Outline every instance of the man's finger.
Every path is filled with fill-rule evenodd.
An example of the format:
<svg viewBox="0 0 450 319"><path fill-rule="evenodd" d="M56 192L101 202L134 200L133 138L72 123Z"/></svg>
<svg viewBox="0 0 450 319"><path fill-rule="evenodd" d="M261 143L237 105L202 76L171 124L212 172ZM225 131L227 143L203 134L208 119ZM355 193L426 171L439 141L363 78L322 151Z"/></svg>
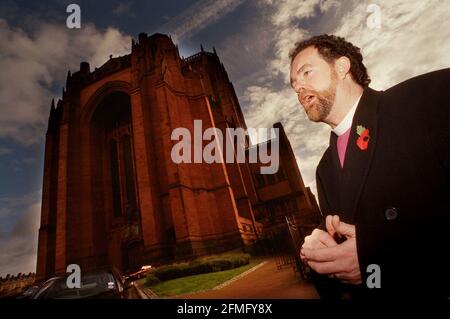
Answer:
<svg viewBox="0 0 450 319"><path fill-rule="evenodd" d="M332 224L333 215L329 215L327 216L326 217L326 228L328 233L333 237L335 233L335 230Z"/></svg>
<svg viewBox="0 0 450 319"><path fill-rule="evenodd" d="M337 243L330 234L326 232L323 232L318 234L318 240L327 247L332 247L337 245Z"/></svg>
<svg viewBox="0 0 450 319"><path fill-rule="evenodd" d="M361 276L359 272L358 273L352 272L340 272L334 274L333 277L342 281L344 280L351 281L357 281L361 279Z"/></svg>
<svg viewBox="0 0 450 319"><path fill-rule="evenodd" d="M308 261L308 265L315 271L320 274L326 274L324 275L339 273L343 272L345 268L345 265L341 262L337 261L327 262L317 262L309 260Z"/></svg>
<svg viewBox="0 0 450 319"><path fill-rule="evenodd" d="M327 246L319 240L316 235L316 237L314 238L305 238L305 240L302 246L302 247L310 249L312 249L323 248Z"/></svg>
<svg viewBox="0 0 450 319"><path fill-rule="evenodd" d="M362 283L362 280L355 281L349 280L341 280L339 281L346 284L350 284L357 285Z"/></svg>
<svg viewBox="0 0 450 319"><path fill-rule="evenodd" d="M332 225L336 232L341 235L348 237L346 238L355 237L355 226L350 224L345 223L341 221L340 220L338 215L334 215L332 219Z"/></svg>
<svg viewBox="0 0 450 319"><path fill-rule="evenodd" d="M319 229L315 229L312 233L312 234L306 237L305 238L304 246L311 249L318 248L336 246L337 244L335 240L333 238L329 233L323 230Z"/></svg>
<svg viewBox="0 0 450 319"><path fill-rule="evenodd" d="M309 260L317 262L322 262L333 261L337 258L339 251L339 250L338 246L334 247L328 247L315 249L311 249L303 247L303 251L306 258Z"/></svg>

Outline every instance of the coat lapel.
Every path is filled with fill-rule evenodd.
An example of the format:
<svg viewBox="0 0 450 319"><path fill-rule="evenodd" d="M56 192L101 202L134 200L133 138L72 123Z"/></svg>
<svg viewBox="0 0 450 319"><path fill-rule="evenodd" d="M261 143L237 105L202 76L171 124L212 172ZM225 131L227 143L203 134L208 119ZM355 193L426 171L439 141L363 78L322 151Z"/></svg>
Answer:
<svg viewBox="0 0 450 319"><path fill-rule="evenodd" d="M337 150L337 136L331 131L330 136L329 147L325 152L317 171L319 178L323 181L322 185L323 189L323 194L327 201L327 206L330 211L322 211L323 215L334 214L342 215L341 205L340 190L341 186L342 170L340 166Z"/></svg>
<svg viewBox="0 0 450 319"><path fill-rule="evenodd" d="M344 222L354 223L359 199L371 164L377 140L378 118L378 106L381 94L378 92L367 87L364 91L359 103L352 122L351 131L346 151L344 166L342 170L342 176L340 192L340 200L341 208L343 213L342 218ZM358 146L357 141L360 137L357 132L357 126L363 126L369 130L369 139L367 149L363 150Z"/></svg>

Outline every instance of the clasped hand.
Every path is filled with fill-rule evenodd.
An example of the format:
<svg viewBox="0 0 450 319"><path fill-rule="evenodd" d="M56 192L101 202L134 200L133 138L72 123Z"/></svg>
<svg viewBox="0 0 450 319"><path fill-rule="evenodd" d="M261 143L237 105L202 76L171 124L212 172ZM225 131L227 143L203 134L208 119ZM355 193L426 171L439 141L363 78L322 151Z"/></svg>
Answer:
<svg viewBox="0 0 450 319"><path fill-rule="evenodd" d="M344 223L340 220L338 215L328 215L326 218L326 232L319 229L315 229L310 236L305 237L305 240L300 252L300 259L315 271L320 274L328 275L329 277L334 278L344 283L359 284L362 282L356 246L356 234L354 225ZM346 240L339 244L336 240L339 238Z"/></svg>

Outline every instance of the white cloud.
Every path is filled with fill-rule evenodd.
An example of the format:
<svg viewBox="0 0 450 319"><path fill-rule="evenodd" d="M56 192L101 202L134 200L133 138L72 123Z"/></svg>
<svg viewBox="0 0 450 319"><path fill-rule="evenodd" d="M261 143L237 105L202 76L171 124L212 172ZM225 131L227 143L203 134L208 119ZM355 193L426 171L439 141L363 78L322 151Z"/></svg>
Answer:
<svg viewBox="0 0 450 319"><path fill-rule="evenodd" d="M5 20L0 19L0 36L2 40L0 44L0 70L0 105L2 112L0 119L0 137L12 138L26 145L38 143L43 141L51 99L54 94L51 89L54 85L62 87L65 83L65 78L68 68L75 72L78 68L80 61L88 61L93 66L99 66L105 62L110 54L116 55L127 54L131 43L131 38L120 33L117 29L109 28L102 32L92 25L86 23L81 30L70 30L61 25L50 24L43 22L37 23L33 34L27 34L23 30L11 27Z"/></svg>
<svg viewBox="0 0 450 319"><path fill-rule="evenodd" d="M246 0L202 0L196 2L185 10L170 20L159 29L163 32L169 32L176 43L180 40L188 38L193 34L203 29L207 26L217 21L234 10Z"/></svg>
<svg viewBox="0 0 450 319"><path fill-rule="evenodd" d="M28 206L35 202L36 202L36 200L40 198L41 194L42 194L40 189L39 191L34 192L15 197L10 196L6 197L0 197L0 207L5 208L6 206L13 207L23 204ZM0 215L0 217L4 217L2 216Z"/></svg>
<svg viewBox="0 0 450 319"><path fill-rule="evenodd" d="M135 17L136 15L132 8L133 8L134 2L132 1L129 1L125 2L121 2L113 11L114 14L118 16L120 16L127 15L131 17Z"/></svg>
<svg viewBox="0 0 450 319"><path fill-rule="evenodd" d="M323 0L319 3L320 9L323 12L325 12L329 10L334 7L339 7L340 3L338 0Z"/></svg>
<svg viewBox="0 0 450 319"><path fill-rule="evenodd" d="M321 2L317 0L294 1L290 0L282 0L280 1L269 1L269 3L276 4L276 9L272 16L272 24L277 27L288 27L299 19L313 16L315 7Z"/></svg>
<svg viewBox="0 0 450 319"><path fill-rule="evenodd" d="M275 46L276 58L271 61L269 65L272 75L282 75L285 84L290 84L289 72L289 68L290 62L288 57L289 53L293 46L293 44L302 39L306 38L309 34L306 30L296 27L287 27L279 31L277 36L279 38Z"/></svg>
<svg viewBox="0 0 450 319"><path fill-rule="evenodd" d="M338 35L342 36L362 49L364 60L372 79L371 87L378 89L386 89L413 76L450 66L450 20L450 6L448 2L435 0L427 1L419 1L399 0L395 1L379 0L377 4L381 10L381 29L368 29L366 22L369 13L366 12L369 2L359 4L342 19L342 23L336 31Z"/></svg>
<svg viewBox="0 0 450 319"><path fill-rule="evenodd" d="M39 200L27 205L21 216L14 225L9 233L2 231L0 250L0 276L6 276L8 273L14 275L20 272L24 273L35 272L36 268L38 234L40 219L41 205ZM30 195L22 198L23 203L35 196ZM14 207L17 203L18 199L14 199L10 204Z"/></svg>

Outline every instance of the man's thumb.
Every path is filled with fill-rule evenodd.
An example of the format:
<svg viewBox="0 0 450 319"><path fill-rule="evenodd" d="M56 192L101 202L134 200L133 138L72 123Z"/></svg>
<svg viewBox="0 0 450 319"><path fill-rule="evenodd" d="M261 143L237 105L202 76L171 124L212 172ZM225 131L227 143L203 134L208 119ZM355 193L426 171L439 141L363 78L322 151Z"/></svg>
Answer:
<svg viewBox="0 0 450 319"><path fill-rule="evenodd" d="M328 233L333 237L335 234L335 230L332 224L333 215L329 215L327 216L326 217L326 228Z"/></svg>
<svg viewBox="0 0 450 319"><path fill-rule="evenodd" d="M339 216L335 215L336 216L333 216L332 224L336 233L337 233L344 236L348 238L353 237L355 237L355 229L354 225L351 225L340 221Z"/></svg>

